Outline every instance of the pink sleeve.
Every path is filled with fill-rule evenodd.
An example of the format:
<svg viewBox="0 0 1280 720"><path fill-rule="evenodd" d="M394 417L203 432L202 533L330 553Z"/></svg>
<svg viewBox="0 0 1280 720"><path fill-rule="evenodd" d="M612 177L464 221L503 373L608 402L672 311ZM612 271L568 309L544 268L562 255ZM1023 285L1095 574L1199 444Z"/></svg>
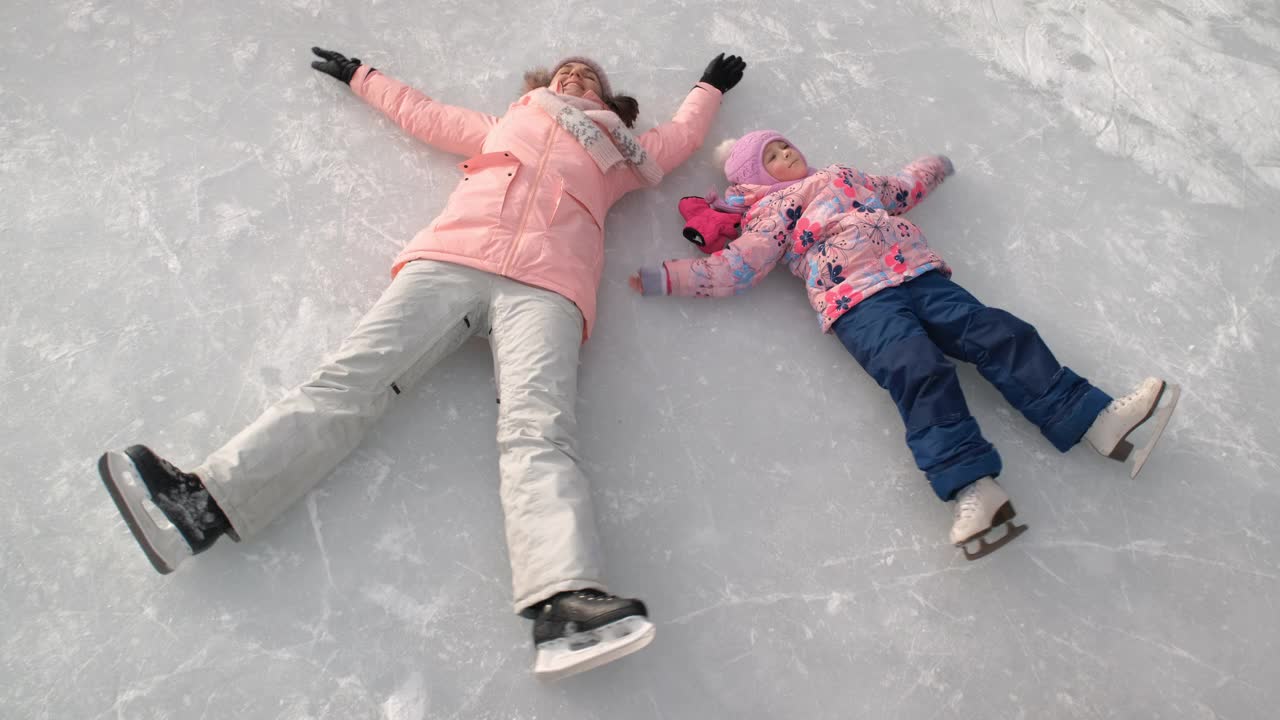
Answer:
<svg viewBox="0 0 1280 720"><path fill-rule="evenodd" d="M488 114L440 103L380 71L370 71L369 66L360 66L349 85L359 97L382 112L415 137L442 150L468 157L482 153L483 140L497 123L499 118Z"/></svg>
<svg viewBox="0 0 1280 720"><path fill-rule="evenodd" d="M724 297L743 293L760 282L775 266L784 253L786 242L785 235L782 240L775 239L774 234L749 230L725 249L704 257L665 261L664 266L668 273L671 295L703 297Z"/></svg>
<svg viewBox="0 0 1280 720"><path fill-rule="evenodd" d="M884 209L893 215L898 215L906 212L917 205L953 171L950 160L942 156L926 156L912 162L896 175L890 176L878 176L859 173L858 183L876 193Z"/></svg>
<svg viewBox="0 0 1280 720"><path fill-rule="evenodd" d="M666 174L680 165L700 148L719 109L723 97L721 92L711 85L699 82L691 91L671 120L644 133L637 138L640 144ZM620 173L610 178L612 199L615 200L630 191L641 187L641 182L634 172Z"/></svg>

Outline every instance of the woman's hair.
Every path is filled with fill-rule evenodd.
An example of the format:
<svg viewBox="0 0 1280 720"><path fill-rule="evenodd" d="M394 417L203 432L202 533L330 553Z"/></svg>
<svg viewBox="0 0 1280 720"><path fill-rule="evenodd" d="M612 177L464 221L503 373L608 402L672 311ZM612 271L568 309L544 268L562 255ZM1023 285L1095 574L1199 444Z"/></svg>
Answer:
<svg viewBox="0 0 1280 720"><path fill-rule="evenodd" d="M639 110L638 102L635 98L619 94L608 97L602 98L607 107L612 111L617 114L628 128L632 128L638 116ZM544 68L538 68L524 73L524 94L538 88L547 87L551 84L552 74Z"/></svg>

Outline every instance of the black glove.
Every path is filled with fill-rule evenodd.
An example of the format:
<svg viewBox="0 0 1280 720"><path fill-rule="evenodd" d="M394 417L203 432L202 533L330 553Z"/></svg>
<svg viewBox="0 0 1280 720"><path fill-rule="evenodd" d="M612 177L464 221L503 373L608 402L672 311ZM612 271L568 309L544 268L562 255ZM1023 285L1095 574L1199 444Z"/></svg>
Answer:
<svg viewBox="0 0 1280 720"><path fill-rule="evenodd" d="M315 61L311 63L312 68L329 75L345 83L350 84L352 78L362 63L359 58L347 58L340 53L323 49L318 47L312 47L313 53L323 59L323 61Z"/></svg>
<svg viewBox="0 0 1280 720"><path fill-rule="evenodd" d="M724 93L736 86L742 77L746 64L739 56L731 55L727 58L721 53L712 60L704 72L701 81L710 84Z"/></svg>

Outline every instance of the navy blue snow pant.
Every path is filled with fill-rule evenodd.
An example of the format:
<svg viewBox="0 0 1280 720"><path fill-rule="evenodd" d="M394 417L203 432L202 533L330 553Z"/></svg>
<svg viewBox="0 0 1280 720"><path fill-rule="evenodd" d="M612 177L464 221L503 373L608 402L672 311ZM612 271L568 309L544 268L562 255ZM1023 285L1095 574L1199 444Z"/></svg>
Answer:
<svg viewBox="0 0 1280 720"><path fill-rule="evenodd" d="M1112 398L1069 369L1059 364L1034 327L1003 310L988 307L940 273L933 271L864 299L836 321L832 331L869 374L890 393L904 421L907 445L940 499L950 501L959 490L982 477L998 475L1002 468L998 452L984 437L968 409L954 365L946 355L975 364L982 375L1062 453L1073 447Z"/></svg>

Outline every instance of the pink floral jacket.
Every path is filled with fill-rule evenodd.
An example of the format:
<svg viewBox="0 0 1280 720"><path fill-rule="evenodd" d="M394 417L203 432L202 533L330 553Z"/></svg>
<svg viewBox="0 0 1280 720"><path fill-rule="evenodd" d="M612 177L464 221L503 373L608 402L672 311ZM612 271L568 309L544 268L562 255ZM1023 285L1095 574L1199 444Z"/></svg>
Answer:
<svg viewBox="0 0 1280 720"><path fill-rule="evenodd" d="M657 270L641 271L645 293L709 297L739 294L754 286L780 261L806 283L809 300L825 333L837 318L863 299L887 287L893 287L934 269L950 275L950 269L938 254L930 249L920 228L900 214L912 208L954 171L950 161L943 156L929 156L913 162L895 176L870 176L851 166L832 165L785 189L757 198L762 188L735 185L724 196L742 196L752 203L744 218L742 236L725 249L705 257L665 261L666 288L651 288L649 279L663 276Z"/></svg>

